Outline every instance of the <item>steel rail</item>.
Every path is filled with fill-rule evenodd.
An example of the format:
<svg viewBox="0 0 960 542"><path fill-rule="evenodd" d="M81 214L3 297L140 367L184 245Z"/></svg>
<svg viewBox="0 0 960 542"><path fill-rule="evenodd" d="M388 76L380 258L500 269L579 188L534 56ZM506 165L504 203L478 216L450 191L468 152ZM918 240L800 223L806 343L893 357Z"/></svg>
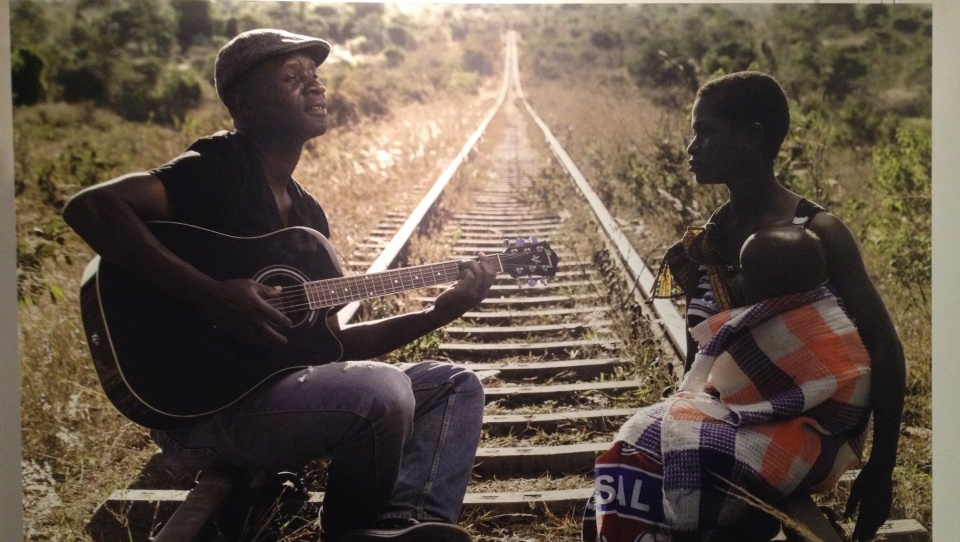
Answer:
<svg viewBox="0 0 960 542"><path fill-rule="evenodd" d="M368 273L383 271L393 265L402 250L439 198L458 169L464 163L504 101L508 90L508 74L509 64L505 62L504 73L496 102L486 114L480 124L463 146L458 154L442 173L387 245L366 271ZM353 302L342 308L338 313L338 318L340 325L345 325L354 317L360 306L360 302Z"/></svg>
<svg viewBox="0 0 960 542"><path fill-rule="evenodd" d="M542 120L524 96L519 77L519 63L516 57L516 31L511 31L507 33L508 48L512 53L511 67L516 93L530 115L541 129L552 151L574 180L577 186L595 214L598 222L618 251L619 256L626 266L635 284L641 287L645 298L649 300L660 319L660 324L669 337L681 360L685 359L687 348L685 324L676 307L670 300L653 298L654 275L637 252L571 157L553 134L546 123Z"/></svg>

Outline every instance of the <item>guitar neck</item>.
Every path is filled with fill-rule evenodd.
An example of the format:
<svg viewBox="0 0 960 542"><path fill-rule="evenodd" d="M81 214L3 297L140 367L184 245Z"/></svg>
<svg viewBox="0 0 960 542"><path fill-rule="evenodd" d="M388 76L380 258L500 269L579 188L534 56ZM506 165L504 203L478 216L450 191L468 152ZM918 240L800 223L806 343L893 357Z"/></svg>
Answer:
<svg viewBox="0 0 960 542"><path fill-rule="evenodd" d="M448 261L432 264L402 268L367 274L308 282L303 284L305 294L311 310L316 310L348 303L456 281L460 279L461 261ZM501 255L496 254L496 262L498 274L504 272Z"/></svg>

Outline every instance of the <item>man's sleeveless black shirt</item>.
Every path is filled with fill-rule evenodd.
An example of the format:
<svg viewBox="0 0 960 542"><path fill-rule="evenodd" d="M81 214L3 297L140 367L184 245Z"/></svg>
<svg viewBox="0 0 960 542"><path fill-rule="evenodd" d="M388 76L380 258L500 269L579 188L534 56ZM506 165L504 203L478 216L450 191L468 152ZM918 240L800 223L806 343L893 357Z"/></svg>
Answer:
<svg viewBox="0 0 960 542"><path fill-rule="evenodd" d="M245 237L264 235L283 228L283 223L274 197L263 174L257 153L246 137L239 133L222 131L196 141L182 154L164 165L149 172L161 180L166 190L173 212L171 220L205 228L224 234ZM326 216L316 199L292 178L287 188L292 202L287 225L309 227L329 238L329 228Z"/></svg>

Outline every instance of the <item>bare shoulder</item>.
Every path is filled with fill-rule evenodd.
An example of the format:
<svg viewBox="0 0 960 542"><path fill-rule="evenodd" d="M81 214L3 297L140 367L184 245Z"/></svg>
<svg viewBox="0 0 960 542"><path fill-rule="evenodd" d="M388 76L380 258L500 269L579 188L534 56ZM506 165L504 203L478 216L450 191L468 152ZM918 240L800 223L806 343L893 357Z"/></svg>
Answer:
<svg viewBox="0 0 960 542"><path fill-rule="evenodd" d="M837 216L829 212L819 212L810 221L808 228L820 238L829 261L838 262L858 263L862 265L859 246L858 242L850 228Z"/></svg>

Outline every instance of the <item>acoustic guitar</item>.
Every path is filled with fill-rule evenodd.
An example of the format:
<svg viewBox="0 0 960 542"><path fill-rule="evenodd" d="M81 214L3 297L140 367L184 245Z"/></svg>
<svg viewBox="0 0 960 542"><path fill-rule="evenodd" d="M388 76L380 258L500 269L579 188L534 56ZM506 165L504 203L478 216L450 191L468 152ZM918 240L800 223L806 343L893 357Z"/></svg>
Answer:
<svg viewBox="0 0 960 542"><path fill-rule="evenodd" d="M86 268L81 286L81 317L100 384L111 402L129 419L148 428L171 429L186 426L231 405L271 377L285 371L337 361L343 355L341 346L327 326L326 317L348 303L458 281L463 261L450 261L345 277L328 239L310 228L292 227L259 237L236 237L177 222L151 222L147 226L163 245L202 272L218 280L249 278L264 284L282 286L281 296L268 301L292 320L293 328L285 331L287 344L262 348L238 340L215 327L192 307L97 255ZM534 240L516 242L491 258L500 273L533 280L555 276L559 259L547 243Z"/></svg>

